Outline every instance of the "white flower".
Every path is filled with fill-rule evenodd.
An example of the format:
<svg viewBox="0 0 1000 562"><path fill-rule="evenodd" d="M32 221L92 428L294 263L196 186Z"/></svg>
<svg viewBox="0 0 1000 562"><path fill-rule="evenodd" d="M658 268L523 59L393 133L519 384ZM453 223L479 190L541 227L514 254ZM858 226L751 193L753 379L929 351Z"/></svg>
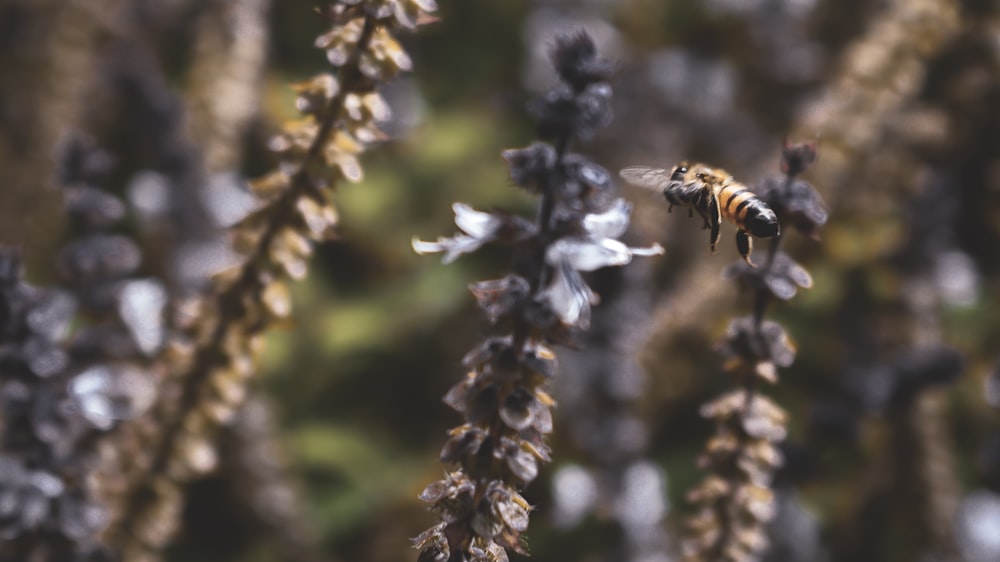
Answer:
<svg viewBox="0 0 1000 562"><path fill-rule="evenodd" d="M95 365L75 376L68 385L69 392L81 414L98 429L108 430L116 420L132 419L144 413L152 404L156 397L156 389L151 380L152 375L134 366L121 364L117 365Z"/></svg>
<svg viewBox="0 0 1000 562"><path fill-rule="evenodd" d="M590 306L598 303L598 296L585 284L580 274L565 261L557 264L554 269L554 274L550 284L543 294L550 307L566 325L577 325L584 329L589 326L590 316Z"/></svg>
<svg viewBox="0 0 1000 562"><path fill-rule="evenodd" d="M625 232L629 224L629 219L632 205L623 199L619 198L613 202L610 208L606 212L585 215L583 222L584 228L593 238L617 238Z"/></svg>
<svg viewBox="0 0 1000 562"><path fill-rule="evenodd" d="M553 267L553 278L543 294L551 308L565 324L587 329L590 318L590 306L597 303L598 298L580 276L580 271L591 271L609 266L619 266L629 263L633 256L650 256L663 254L663 248L657 244L646 248L632 248L614 238L625 232L628 224L631 205L618 198L607 212L586 215L582 221L587 235L559 239L550 245L546 253L546 262Z"/></svg>
<svg viewBox="0 0 1000 562"><path fill-rule="evenodd" d="M494 238L502 223L501 219L491 214L478 211L465 204L455 202L452 207L455 214L455 220L456 224L462 232L452 237L439 237L436 242L425 241L414 238L411 243L414 250L417 254L439 253L444 252L443 263L448 264L457 259L460 255L474 251L487 242Z"/></svg>

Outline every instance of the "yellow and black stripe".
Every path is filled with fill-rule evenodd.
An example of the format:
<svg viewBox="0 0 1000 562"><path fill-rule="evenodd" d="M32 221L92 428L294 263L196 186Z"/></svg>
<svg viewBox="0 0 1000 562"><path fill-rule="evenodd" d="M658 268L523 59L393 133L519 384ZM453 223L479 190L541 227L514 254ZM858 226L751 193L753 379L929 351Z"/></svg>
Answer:
<svg viewBox="0 0 1000 562"><path fill-rule="evenodd" d="M777 236L779 229L777 218L772 210L752 192L740 183L732 182L723 185L717 195L719 202L722 217L732 222L740 228L755 237L766 238Z"/></svg>

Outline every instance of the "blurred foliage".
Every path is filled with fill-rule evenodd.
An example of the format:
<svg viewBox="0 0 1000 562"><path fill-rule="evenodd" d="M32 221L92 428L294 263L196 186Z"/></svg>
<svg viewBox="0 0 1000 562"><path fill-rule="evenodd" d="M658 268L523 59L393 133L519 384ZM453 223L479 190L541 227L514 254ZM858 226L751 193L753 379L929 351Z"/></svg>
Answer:
<svg viewBox="0 0 1000 562"><path fill-rule="evenodd" d="M337 240L317 245L309 279L292 286L292 320L269 334L255 390L274 405L280 454L285 456L319 560L415 561L409 541L434 519L416 498L426 483L442 477L438 454L446 430L460 419L440 398L464 373L459 360L490 332L466 285L502 274L509 255L487 248L448 267L412 254L410 240L452 230L452 201L528 214L532 200L510 184L500 152L535 137L525 103L555 79L534 70L557 31L587 27L603 53L621 61L614 84L616 121L584 148L610 170L629 164L670 165L686 157L724 167L750 186L775 167L786 134L819 138L819 172L805 174L832 206L821 240L792 239L785 248L813 274L814 287L771 309L798 348L796 362L768 394L789 413L787 461L776 482L800 507L801 536L817 541L766 559L905 561L933 535L910 521L943 504L959 511L951 534L968 562L998 559L974 532L975 524L996 530L1000 471L1000 313L1000 149L994 139L1000 124L1000 15L990 2L913 2L956 12L954 24L930 39L900 18L881 40L912 49L902 59L909 82L881 72L863 84L840 80L881 53L848 56L884 15L905 12L906 0L527 1L441 3L437 22L402 38L415 70L382 89L397 116L385 127L395 137L364 157L365 182L340 189L334 197L340 216ZM182 125L172 132L155 116L187 111L199 0L0 1L0 242L22 247L31 283L54 279L52 255L66 240L59 193L51 187L53 149L68 127L88 130L117 159L110 190L123 195L141 171L164 172L198 149L157 160L163 145L188 134ZM651 294L649 327L619 326L618 330L650 330L648 342L636 355L650 376L633 406L649 435L643 453L667 473L669 513L664 533L676 546L682 517L691 510L683 495L703 475L694 462L712 428L697 409L731 385L712 349L731 318L749 312L751 297L718 280L724 267L739 258L725 231L719 255L710 255L700 223L627 186L622 192L635 202L635 237L662 242L667 251L641 286ZM243 173L251 177L274 167L266 141L296 110L290 86L327 66L312 40L327 24L307 2L274 1L267 17L270 46L258 110L242 137ZM179 539L168 560L266 562L288 559L281 542L244 511L224 462L221 472L192 486ZM552 475L566 464L591 462L558 417L552 441L554 460L524 494L537 508L527 535L534 561L616 559L608 550L620 537L599 509L570 529L552 524ZM921 387L937 404L916 400L900 411L891 404L901 357L941 344L957 348L965 359L961 377ZM841 153L828 129L808 115L832 92L841 98L867 92L877 107L841 118L867 140L857 154ZM950 471L908 497L892 486L925 467L940 467L943 454ZM168 271L167 248L145 239L143 275ZM863 511L874 499L884 499L885 526L873 525ZM892 445L931 434L935 450ZM140 218L126 226L137 234L150 225ZM195 177L185 193L197 193L203 184Z"/></svg>

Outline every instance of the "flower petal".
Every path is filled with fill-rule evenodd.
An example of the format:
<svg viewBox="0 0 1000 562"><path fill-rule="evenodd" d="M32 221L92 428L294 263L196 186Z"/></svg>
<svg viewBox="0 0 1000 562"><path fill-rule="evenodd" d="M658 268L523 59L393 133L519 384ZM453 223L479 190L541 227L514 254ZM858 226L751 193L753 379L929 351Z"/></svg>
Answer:
<svg viewBox="0 0 1000 562"><path fill-rule="evenodd" d="M796 295L798 288L785 277L773 276L766 276L764 280L768 288L774 296L782 300L789 300Z"/></svg>
<svg viewBox="0 0 1000 562"><path fill-rule="evenodd" d="M422 255L443 252L445 249L445 244L443 243L444 237L440 238L437 242L424 241L417 238L418 237L413 237L411 241L411 245L415 253Z"/></svg>
<svg viewBox="0 0 1000 562"><path fill-rule="evenodd" d="M492 238L499 227L501 222L498 218L489 213L478 211L463 203L456 202L452 206L455 216L456 225L464 232L469 235L476 238Z"/></svg>
<svg viewBox="0 0 1000 562"><path fill-rule="evenodd" d="M807 289L813 287L813 281L811 276L807 270L797 263L793 262L789 265L787 274L789 279L801 287Z"/></svg>
<svg viewBox="0 0 1000 562"><path fill-rule="evenodd" d="M469 288L480 306L486 313L491 323L495 324L501 318L507 315L518 306L529 296L530 290L529 282L522 277L511 274L501 279L484 281L471 284Z"/></svg>
<svg viewBox="0 0 1000 562"><path fill-rule="evenodd" d="M165 330L164 309L167 303L167 293L160 282L152 279L139 279L125 283L120 290L118 307L120 316L136 344L143 353L150 355L160 348L164 340Z"/></svg>
<svg viewBox="0 0 1000 562"><path fill-rule="evenodd" d="M577 326L584 329L589 326L590 314L590 305L597 302L596 296L586 284L575 268L567 261L563 261L555 269L553 278L551 283L545 291L544 296L553 312L561 319L564 324Z"/></svg>
<svg viewBox="0 0 1000 562"><path fill-rule="evenodd" d="M440 253L444 251L445 255L441 261L445 264L450 264L462 254L473 252L483 245L488 239L476 238L462 234L458 234L451 238L440 237L434 242L420 240L415 237L411 240L411 245L416 253L422 255L430 253Z"/></svg>
<svg viewBox="0 0 1000 562"><path fill-rule="evenodd" d="M91 424L100 429L109 429L115 420L133 419L143 413L151 406L157 395L156 389L151 380L151 375L132 365L118 364L93 366L74 377L69 384L69 392L78 410Z"/></svg>
<svg viewBox="0 0 1000 562"><path fill-rule="evenodd" d="M630 253L634 256L650 257L654 256L663 255L665 252L664 248L659 244L655 243L651 246L647 247L629 247Z"/></svg>
<svg viewBox="0 0 1000 562"><path fill-rule="evenodd" d="M572 268L578 271L592 271L603 267L615 265L623 265L631 261L631 253L628 247L620 241L608 238L597 240L575 237L571 238L563 238L553 243L549 248L546 255L548 263L552 265L568 262Z"/></svg>
<svg viewBox="0 0 1000 562"><path fill-rule="evenodd" d="M629 225L629 218L632 206L626 200L619 198L613 202L609 209L601 213L586 214L583 219L583 226L590 235L595 238L616 238L622 235Z"/></svg>

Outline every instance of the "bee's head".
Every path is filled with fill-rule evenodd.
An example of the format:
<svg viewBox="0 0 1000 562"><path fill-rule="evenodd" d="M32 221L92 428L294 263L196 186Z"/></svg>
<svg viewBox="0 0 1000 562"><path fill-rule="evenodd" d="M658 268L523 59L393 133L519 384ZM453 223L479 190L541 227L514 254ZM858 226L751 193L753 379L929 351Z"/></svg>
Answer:
<svg viewBox="0 0 1000 562"><path fill-rule="evenodd" d="M689 170L689 166L687 162L682 162L673 168L671 176L672 181L680 182L684 181L685 177Z"/></svg>

